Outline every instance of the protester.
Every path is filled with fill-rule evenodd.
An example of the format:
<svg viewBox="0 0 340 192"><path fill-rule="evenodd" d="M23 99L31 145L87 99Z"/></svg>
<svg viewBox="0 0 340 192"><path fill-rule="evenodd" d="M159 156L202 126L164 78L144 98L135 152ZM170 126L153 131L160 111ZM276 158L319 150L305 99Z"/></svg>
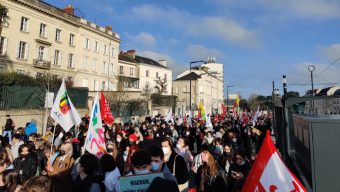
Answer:
<svg viewBox="0 0 340 192"><path fill-rule="evenodd" d="M185 161L188 167L190 167L193 161L193 157L190 150L189 149L188 143L188 139L184 137L181 137L178 141L175 149L174 150L177 154L184 158Z"/></svg>
<svg viewBox="0 0 340 192"><path fill-rule="evenodd" d="M104 183L106 188L106 192L119 192L119 187L118 178L121 176L120 171L116 165L115 161L112 155L107 154L101 157L101 164L102 172L103 172L105 176Z"/></svg>
<svg viewBox="0 0 340 192"><path fill-rule="evenodd" d="M13 163L14 169L15 170L18 172L18 180L20 184L24 183L25 181L34 176L37 172L37 164L38 166L37 160L34 155L31 146L27 144L21 144L18 151L19 153L19 157L16 158Z"/></svg>
<svg viewBox="0 0 340 192"><path fill-rule="evenodd" d="M48 177L44 176L36 176L29 179L29 180L25 182L20 192L52 192L52 183L50 179Z"/></svg>
<svg viewBox="0 0 340 192"><path fill-rule="evenodd" d="M23 144L25 143L21 140L22 138L23 137L19 134L14 134L12 139L11 146L11 151L14 159L16 159L19 155L19 151L18 153L19 147Z"/></svg>
<svg viewBox="0 0 340 192"><path fill-rule="evenodd" d="M1 174L0 185L0 192L16 192L20 191L21 187L18 182L19 180L17 171L16 171L12 169L6 169L8 170L4 170Z"/></svg>
<svg viewBox="0 0 340 192"><path fill-rule="evenodd" d="M73 152L73 148L71 143L62 143L59 149L59 156L56 158L51 167L50 163L47 164L46 169L48 172L48 174L52 179L54 190L55 191L60 191L65 192L72 191L72 185L71 170L74 163L74 159L72 157Z"/></svg>
<svg viewBox="0 0 340 192"><path fill-rule="evenodd" d="M228 187L229 191L239 191L241 190L247 176L250 169L250 166L248 162L245 158L245 153L240 151L239 151L235 153L235 161L231 164L229 169L228 180L229 184Z"/></svg>
<svg viewBox="0 0 340 192"><path fill-rule="evenodd" d="M133 153L132 157L131 158L132 166L133 170L127 175L138 175L147 174L151 173L151 156L146 150L142 149L140 149Z"/></svg>
<svg viewBox="0 0 340 192"><path fill-rule="evenodd" d="M3 134L4 137L8 138L9 143L11 142L13 130L14 128L14 122L11 118L10 115L6 115L6 119L5 128Z"/></svg>
<svg viewBox="0 0 340 192"><path fill-rule="evenodd" d="M188 188L189 174L187 165L184 159L174 151L173 146L172 140L169 138L165 138L161 143L162 149L164 154L164 158L167 165L170 170L170 171L176 178L179 185L179 187L180 191L187 190Z"/></svg>

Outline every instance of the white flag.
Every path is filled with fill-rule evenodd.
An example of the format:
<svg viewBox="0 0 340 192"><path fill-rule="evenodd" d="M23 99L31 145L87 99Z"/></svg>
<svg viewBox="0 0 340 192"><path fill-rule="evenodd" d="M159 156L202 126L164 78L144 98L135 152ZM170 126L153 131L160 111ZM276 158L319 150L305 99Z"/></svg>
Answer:
<svg viewBox="0 0 340 192"><path fill-rule="evenodd" d="M259 111L259 105L257 109L257 110L253 118L253 124L254 126L257 121L257 117L258 118L260 112Z"/></svg>
<svg viewBox="0 0 340 192"><path fill-rule="evenodd" d="M102 125L102 121L100 113L100 107L98 95L98 91L93 105L92 110L90 117L90 123L89 128L85 142L85 149L90 153L96 155L100 157L105 153L106 149L104 135L104 129Z"/></svg>
<svg viewBox="0 0 340 192"><path fill-rule="evenodd" d="M206 125L204 126L211 128L212 130L213 127L210 116L210 113L209 115L205 114L206 118Z"/></svg>
<svg viewBox="0 0 340 192"><path fill-rule="evenodd" d="M165 121L168 123L170 120L173 126L174 125L174 121L172 113L172 111L170 110L166 117Z"/></svg>
<svg viewBox="0 0 340 192"><path fill-rule="evenodd" d="M64 80L62 80L62 83L56 97L52 107L50 116L51 116L67 133L71 127L75 125L79 125L81 123L81 119L78 113L72 103L68 95L65 84Z"/></svg>

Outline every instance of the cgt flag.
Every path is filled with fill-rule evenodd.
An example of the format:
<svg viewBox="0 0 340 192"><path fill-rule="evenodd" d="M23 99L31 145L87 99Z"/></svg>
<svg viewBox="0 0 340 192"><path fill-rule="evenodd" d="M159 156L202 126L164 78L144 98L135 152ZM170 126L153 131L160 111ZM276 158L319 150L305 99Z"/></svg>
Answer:
<svg viewBox="0 0 340 192"><path fill-rule="evenodd" d="M111 112L108 101L106 99L103 92L101 90L101 97L100 101L101 107L100 105L101 111L101 117L103 120L105 124L112 125L114 122L114 118Z"/></svg>
<svg viewBox="0 0 340 192"><path fill-rule="evenodd" d="M308 192L304 187L299 181L290 171L285 165L279 155L270 137L269 130L267 133L257 157L244 185L241 192Z"/></svg>
<svg viewBox="0 0 340 192"><path fill-rule="evenodd" d="M102 125L102 121L100 113L100 108L98 96L98 92L97 94L93 105L92 111L90 117L90 123L89 128L85 142L85 149L90 153L96 155L100 157L105 153L106 149L104 135L104 129Z"/></svg>
<svg viewBox="0 0 340 192"><path fill-rule="evenodd" d="M81 119L78 113L72 103L68 95L65 84L64 80L62 80L62 83L56 97L52 107L50 116L67 132L68 132L71 127L75 125L77 125L81 123Z"/></svg>

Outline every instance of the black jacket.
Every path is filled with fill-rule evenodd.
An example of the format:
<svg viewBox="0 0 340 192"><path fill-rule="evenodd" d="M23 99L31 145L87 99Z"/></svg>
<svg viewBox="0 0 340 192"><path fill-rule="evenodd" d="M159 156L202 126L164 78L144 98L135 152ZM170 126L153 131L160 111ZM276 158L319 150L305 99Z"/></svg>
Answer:
<svg viewBox="0 0 340 192"><path fill-rule="evenodd" d="M31 154L27 157L20 157L20 156L14 160L13 164L14 166L14 170L16 170L18 174L19 179L19 183L23 183L30 178L36 175L37 171L38 164L36 158L32 155L34 154Z"/></svg>
<svg viewBox="0 0 340 192"><path fill-rule="evenodd" d="M217 175L213 176L207 175L202 175L202 171L203 165L202 165L198 168L197 173L196 179L197 191L200 192L223 192L227 191L227 187L226 182L227 180L225 172L222 168L219 167ZM202 180L203 178L204 180L204 189L200 189L200 183Z"/></svg>
<svg viewBox="0 0 340 192"><path fill-rule="evenodd" d="M171 173L174 174L178 182L178 184L182 184L186 183L189 179L189 174L186 162L185 161L182 157L175 152L173 151L170 157L168 162L166 162L167 165ZM175 171L175 175L174 173Z"/></svg>

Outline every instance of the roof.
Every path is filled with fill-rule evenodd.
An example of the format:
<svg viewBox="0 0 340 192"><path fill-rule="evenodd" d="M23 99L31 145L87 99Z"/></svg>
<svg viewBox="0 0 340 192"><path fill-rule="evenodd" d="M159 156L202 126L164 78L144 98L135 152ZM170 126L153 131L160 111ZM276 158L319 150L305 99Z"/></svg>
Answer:
<svg viewBox="0 0 340 192"><path fill-rule="evenodd" d="M123 54L119 54L118 58L119 60L128 62L137 63L137 61L130 56L126 53L126 55L124 52Z"/></svg>
<svg viewBox="0 0 340 192"><path fill-rule="evenodd" d="M333 94L334 95L340 95L340 89L336 90Z"/></svg>
<svg viewBox="0 0 340 192"><path fill-rule="evenodd" d="M333 87L326 87L328 88L321 89L317 95L319 96L326 95L327 95L327 92Z"/></svg>
<svg viewBox="0 0 340 192"><path fill-rule="evenodd" d="M118 58L119 60L138 64L141 63L142 63L155 66L163 68L168 69L168 68L157 62L149 58L144 57L136 55L135 54L135 58L134 58L130 55L128 54L130 53L122 52L124 53L120 53Z"/></svg>
<svg viewBox="0 0 340 192"><path fill-rule="evenodd" d="M164 68L168 69L168 68L153 60L149 58L144 57L136 55L135 54L135 59L138 63L142 63L151 65Z"/></svg>
<svg viewBox="0 0 340 192"><path fill-rule="evenodd" d="M201 78L201 76L196 74L197 73L192 72L179 78L174 81L187 80L198 80L196 79Z"/></svg>

